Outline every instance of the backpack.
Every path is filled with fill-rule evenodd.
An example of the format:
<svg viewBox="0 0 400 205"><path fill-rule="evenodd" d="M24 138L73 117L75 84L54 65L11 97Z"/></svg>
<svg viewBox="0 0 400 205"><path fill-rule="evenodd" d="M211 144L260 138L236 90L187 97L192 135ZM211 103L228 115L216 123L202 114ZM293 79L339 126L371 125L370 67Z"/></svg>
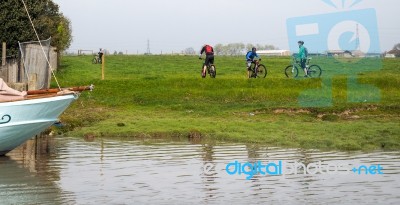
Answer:
<svg viewBox="0 0 400 205"><path fill-rule="evenodd" d="M246 60L251 59L250 58L249 54L253 51L248 51L246 54ZM247 58L248 58L249 59L247 59Z"/></svg>
<svg viewBox="0 0 400 205"><path fill-rule="evenodd" d="M308 55L308 50L305 46L304 48L305 56L307 59Z"/></svg>
<svg viewBox="0 0 400 205"><path fill-rule="evenodd" d="M256 53L251 52L253 51L248 51L246 54L247 61L249 59L253 60L255 56ZM249 55L250 54L252 55Z"/></svg>
<svg viewBox="0 0 400 205"><path fill-rule="evenodd" d="M208 53L213 53L213 48L211 46L207 45L205 47L205 52Z"/></svg>

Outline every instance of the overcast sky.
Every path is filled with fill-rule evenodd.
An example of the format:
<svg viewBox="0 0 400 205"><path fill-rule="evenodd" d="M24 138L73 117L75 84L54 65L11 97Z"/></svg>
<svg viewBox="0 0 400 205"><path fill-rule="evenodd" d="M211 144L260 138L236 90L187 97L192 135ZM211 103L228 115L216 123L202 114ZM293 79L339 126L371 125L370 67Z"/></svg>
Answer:
<svg viewBox="0 0 400 205"><path fill-rule="evenodd" d="M287 19L306 16L329 14L338 12L353 11L370 8L375 9L378 26L381 51L390 50L395 43L400 43L400 25L399 20L400 0L265 0L119 0L52 0L59 5L62 13L71 20L73 32L73 42L69 50L75 52L79 49L97 50L103 47L111 52L118 51L133 53L145 53L147 48L147 40L150 40L150 48L152 53L162 53L180 52L186 48L193 47L197 52L204 43L214 45L218 43L237 43L270 44L283 49L289 49L289 40L287 32Z"/></svg>

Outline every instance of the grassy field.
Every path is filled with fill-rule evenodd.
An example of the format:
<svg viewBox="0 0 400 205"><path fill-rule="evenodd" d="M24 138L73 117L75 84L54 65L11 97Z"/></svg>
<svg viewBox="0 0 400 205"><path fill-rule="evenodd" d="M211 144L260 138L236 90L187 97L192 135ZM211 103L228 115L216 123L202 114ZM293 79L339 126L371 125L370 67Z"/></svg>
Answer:
<svg viewBox="0 0 400 205"><path fill-rule="evenodd" d="M192 138L204 140L218 140L251 143L264 143L274 146L348 150L399 149L400 145L400 73L400 59L386 59L377 65L374 59L363 62L346 62L342 64L333 59L323 58L314 58L313 62L323 67L323 77L318 79L307 79L302 77L295 79L286 79L283 70L290 62L290 58L264 57L262 62L268 67L268 75L266 79L246 79L245 63L243 57L216 57L217 79L201 79L200 70L202 62L194 56L106 56L106 64L105 80L101 80L101 65L91 64L91 56L68 56L63 58L62 64L57 73L58 79L63 87L94 84L96 86L94 92L85 92L62 116L62 120L66 125L62 131L68 131L69 135L75 136L94 135L100 137L132 137L149 138L153 137L172 138ZM354 65L373 65L367 70Z"/></svg>

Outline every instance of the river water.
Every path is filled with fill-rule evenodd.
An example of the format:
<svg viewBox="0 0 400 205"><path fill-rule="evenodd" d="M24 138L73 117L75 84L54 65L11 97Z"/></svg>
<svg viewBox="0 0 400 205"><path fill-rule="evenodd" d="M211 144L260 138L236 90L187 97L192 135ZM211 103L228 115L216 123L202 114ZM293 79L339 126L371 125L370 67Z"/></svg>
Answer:
<svg viewBox="0 0 400 205"><path fill-rule="evenodd" d="M245 204L249 203L268 204L400 204L400 151L384 152L342 152L334 151L324 152L316 150L290 149L260 145L253 145L226 143L205 144L188 141L98 139L91 141L77 138L59 137L46 137L33 140L13 151L5 157L0 157L0 204L189 204ZM264 169L255 168L250 172L250 165L255 166L254 164L265 165ZM360 168L359 171L348 170L352 168ZM242 171L248 174L238 173ZM239 168L239 164L244 168Z"/></svg>

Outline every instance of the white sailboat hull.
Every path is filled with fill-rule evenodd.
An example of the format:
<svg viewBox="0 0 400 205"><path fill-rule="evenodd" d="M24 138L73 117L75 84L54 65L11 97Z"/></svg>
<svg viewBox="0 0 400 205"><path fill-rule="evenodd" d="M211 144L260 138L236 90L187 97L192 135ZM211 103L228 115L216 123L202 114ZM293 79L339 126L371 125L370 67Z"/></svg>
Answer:
<svg viewBox="0 0 400 205"><path fill-rule="evenodd" d="M56 96L36 99L32 99L20 101L0 103L0 155L4 155L15 148L22 144L29 139L43 131L52 125L65 110L77 97L75 94L68 94L70 95Z"/></svg>

